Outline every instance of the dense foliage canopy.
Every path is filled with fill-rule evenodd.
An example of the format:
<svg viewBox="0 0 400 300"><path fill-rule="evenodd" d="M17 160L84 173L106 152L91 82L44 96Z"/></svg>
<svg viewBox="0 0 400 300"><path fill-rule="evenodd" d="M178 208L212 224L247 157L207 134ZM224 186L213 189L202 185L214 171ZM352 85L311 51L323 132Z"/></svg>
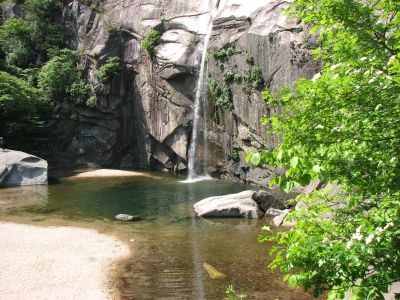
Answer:
<svg viewBox="0 0 400 300"><path fill-rule="evenodd" d="M325 61L325 66L312 80L300 79L293 86L282 89L276 96L267 91L262 94L269 105L283 107L290 113L277 115L261 120L265 125L269 124L276 133L282 136L283 143L275 150L247 154L247 160L255 164L268 164L285 170L284 176L275 178L271 183L280 185L285 191L300 185L307 185L311 180L319 178L324 181L340 185L340 192L334 192L329 188L298 199L305 209L294 212L291 217L297 221L297 226L289 231L259 238L278 241L278 247L274 248L275 261L270 265L292 273L286 277L291 284L313 290L316 295L329 291L329 299L342 298L349 289L353 292L352 299L380 299L390 284L400 280L400 39L400 2L388 0L371 1L351 0L295 0L288 13L310 25L313 33L318 34L323 46L314 50L315 57Z"/></svg>
<svg viewBox="0 0 400 300"><path fill-rule="evenodd" d="M29 136L33 129L42 125L38 118L36 96L37 98L37 90L33 88L26 82L5 72L0 71L0 127L5 135L14 137L14 138L19 140L23 139L23 136Z"/></svg>
<svg viewBox="0 0 400 300"><path fill-rule="evenodd" d="M79 108L86 107L94 108L97 104L97 98L94 92L94 85L99 81L104 82L120 71L119 58L111 58L95 72L95 76L90 83L87 79L89 70L85 67L85 57L79 52L67 48L66 38L67 34L62 21L62 8L68 2L60 0L22 0L17 2L16 16L8 19L0 17L0 69L2 76L7 79L1 87L2 97L0 101L0 114L2 118L0 125L0 135L5 136L9 147L22 148L20 147L29 144L29 150L32 151L32 142L16 143L17 136L16 132L31 132L30 136L42 141L49 141L54 139L52 129L48 126L53 118L61 118L75 120L79 118ZM99 6L99 1L83 1L85 5L90 5L93 9ZM6 107L10 104L19 104L14 107L21 113L16 113ZM11 5L11 1L0 1L0 5ZM13 86L11 84L12 78L16 80ZM21 93L27 97L22 98ZM28 123L30 117L32 122Z"/></svg>

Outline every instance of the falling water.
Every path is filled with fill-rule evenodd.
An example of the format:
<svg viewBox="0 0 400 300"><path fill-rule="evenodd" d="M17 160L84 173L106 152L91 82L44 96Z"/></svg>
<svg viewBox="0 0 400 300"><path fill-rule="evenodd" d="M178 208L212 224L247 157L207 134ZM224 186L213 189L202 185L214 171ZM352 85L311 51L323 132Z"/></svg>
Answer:
<svg viewBox="0 0 400 300"><path fill-rule="evenodd" d="M215 13L218 8L219 1L213 1L211 9L211 13L206 33L204 37L199 76L197 82L196 88L195 103L194 116L192 138L192 142L189 151L188 157L189 161L188 166L189 173L188 178L185 182L195 182L212 178L208 174L208 163L207 130L207 111L206 107L207 101L207 70L206 59L208 43L211 35ZM203 149L203 154L201 155L199 147L202 143Z"/></svg>

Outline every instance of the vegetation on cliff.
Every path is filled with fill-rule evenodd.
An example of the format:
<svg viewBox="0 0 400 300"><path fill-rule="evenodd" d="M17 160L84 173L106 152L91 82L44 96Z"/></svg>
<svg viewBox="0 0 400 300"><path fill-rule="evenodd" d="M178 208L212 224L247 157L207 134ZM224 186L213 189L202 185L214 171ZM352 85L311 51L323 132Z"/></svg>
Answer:
<svg viewBox="0 0 400 300"><path fill-rule="evenodd" d="M154 50L158 42L160 37L161 37L161 33L157 30L153 28L152 28L147 31L146 35L143 39L140 44L140 47L143 49L151 56L154 54Z"/></svg>
<svg viewBox="0 0 400 300"><path fill-rule="evenodd" d="M44 129L44 125L49 116L49 106L45 104L45 96L38 84L39 75L42 68L55 52L64 46L64 34L63 27L60 22L61 10L61 2L56 0L41 1L37 0L27 0L19 3L21 7L20 16L15 16L0 24L0 69L4 81L0 87L0 91L3 96L0 101L2 120L0 127L0 134L5 135L9 146L19 148L23 145L29 144L29 148L35 148L35 142L48 138L48 134ZM16 105L11 109L6 109L12 103ZM2 6L10 1L3 1Z"/></svg>
<svg viewBox="0 0 400 300"><path fill-rule="evenodd" d="M311 80L300 79L293 86L282 89L275 97L266 90L263 95L269 105L285 108L291 114L280 114L261 120L283 137L283 143L275 150L248 154L247 160L255 164L266 164L286 169L285 175L274 179L272 183L288 190L300 185L306 185L315 178L340 185L340 192L334 193L330 190L318 191L299 199L305 209L294 212L291 217L297 222L297 226L289 231L260 237L260 241L275 240L277 244L273 251L275 259L270 266L289 273L286 278L290 284L310 289L317 295L329 291L328 299L344 299L346 291L353 291L352 299L383 299L382 295L392 283L400 280L400 128L399 124L400 108L400 6L398 2L389 0L375 1L342 0L338 1L326 0L322 1L296 0L289 11L289 15L308 23L318 35L324 45L314 51L315 57L326 62L322 71Z"/></svg>
<svg viewBox="0 0 400 300"><path fill-rule="evenodd" d="M58 0L24 0L17 3L16 15L0 23L0 69L2 76L10 80L4 82L0 87L1 94L6 96L1 98L0 111L4 121L0 123L0 135L4 135L8 141L8 146L23 150L27 143L21 132L30 132L29 136L36 136L35 140L40 144L41 152L45 143L55 146L62 146L64 143L54 143L54 139L58 139L60 135L54 135L54 131L49 125L52 119L61 117L72 120L79 119L79 108L94 108L97 103L94 86L98 83L105 83L121 70L119 57L110 58L94 72L94 79L89 82L89 71L86 64L87 60L83 53L72 49L68 49L66 42L69 38L62 19L62 11L66 2ZM19 118L16 118L14 113L2 108L9 107L10 99L18 103ZM94 9L99 9L99 1L83 1L82 4L87 5ZM11 78L16 78L14 85L20 85L21 89L11 89L7 82L11 82ZM20 101L22 92L29 96L29 101ZM0 6L9 5L14 1L1 1ZM29 150L34 152L35 144L29 143ZM25 122L29 119L24 116L29 116L33 122ZM24 122L20 122L20 118L24 118ZM31 96L34 90L35 95ZM9 120L7 124L5 120Z"/></svg>

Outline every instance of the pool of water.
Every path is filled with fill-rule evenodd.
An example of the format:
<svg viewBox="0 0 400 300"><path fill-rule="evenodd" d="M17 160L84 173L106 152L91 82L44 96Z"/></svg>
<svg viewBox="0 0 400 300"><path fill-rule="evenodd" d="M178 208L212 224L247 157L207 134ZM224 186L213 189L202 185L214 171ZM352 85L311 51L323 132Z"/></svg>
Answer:
<svg viewBox="0 0 400 300"><path fill-rule="evenodd" d="M215 180L190 183L182 183L185 177L156 173L148 173L148 177L72 179L63 179L57 184L40 187L28 187L0 189L0 215L9 216L30 215L36 220L43 220L49 218L57 218L90 223L95 221L114 228L132 248L133 255L123 263L116 282L122 299L224 299L226 287L231 283L237 290L245 291L249 299L297 299L312 299L312 297L300 290L288 288L281 279L282 275L265 268L269 261L268 250L269 245L257 243L257 237L265 220L229 219L198 219L193 217L192 204L206 197L238 192L252 188L247 185ZM115 215L121 213L140 215L143 221L124 223L113 220ZM211 279L203 267L203 263L208 263L227 276L222 279Z"/></svg>

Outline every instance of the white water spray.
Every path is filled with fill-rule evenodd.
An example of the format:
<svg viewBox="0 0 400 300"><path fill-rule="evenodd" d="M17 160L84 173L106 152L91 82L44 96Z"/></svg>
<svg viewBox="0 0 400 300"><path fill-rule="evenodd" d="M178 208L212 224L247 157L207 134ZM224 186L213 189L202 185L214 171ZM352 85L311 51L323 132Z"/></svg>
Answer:
<svg viewBox="0 0 400 300"><path fill-rule="evenodd" d="M213 22L218 6L219 1L213 1L211 9L210 19L207 27L207 31L204 37L199 75L196 87L195 104L193 125L192 140L188 155L188 179L183 182L189 183L212 179L208 174L208 156L207 133L207 67L206 60L208 43L212 32ZM199 153L199 145L203 145L203 154Z"/></svg>

